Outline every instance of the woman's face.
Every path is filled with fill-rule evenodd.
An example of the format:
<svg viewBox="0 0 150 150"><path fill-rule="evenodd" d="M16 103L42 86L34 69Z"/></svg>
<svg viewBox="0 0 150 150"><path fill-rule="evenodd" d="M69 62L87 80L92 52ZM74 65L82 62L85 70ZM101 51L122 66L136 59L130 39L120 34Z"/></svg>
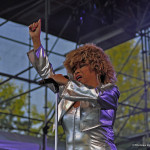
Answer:
<svg viewBox="0 0 150 150"><path fill-rule="evenodd" d="M74 79L84 84L95 88L99 85L99 81L98 81L96 72L92 70L91 69L89 64L87 63L81 63L77 65L74 67L74 74L73 72Z"/></svg>

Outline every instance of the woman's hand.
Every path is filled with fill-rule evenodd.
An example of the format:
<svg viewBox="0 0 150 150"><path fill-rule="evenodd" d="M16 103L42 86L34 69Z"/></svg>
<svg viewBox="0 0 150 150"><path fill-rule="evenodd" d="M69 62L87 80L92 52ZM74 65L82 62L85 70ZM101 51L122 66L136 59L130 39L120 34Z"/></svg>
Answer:
<svg viewBox="0 0 150 150"><path fill-rule="evenodd" d="M38 22L34 22L33 24L29 25L29 33L31 37L33 42L34 50L38 49L40 47L41 43L40 39L41 27L41 19L39 19Z"/></svg>
<svg viewBox="0 0 150 150"><path fill-rule="evenodd" d="M61 74L56 74L49 77L53 79L59 84L62 85L66 85L67 84L69 80L66 78Z"/></svg>

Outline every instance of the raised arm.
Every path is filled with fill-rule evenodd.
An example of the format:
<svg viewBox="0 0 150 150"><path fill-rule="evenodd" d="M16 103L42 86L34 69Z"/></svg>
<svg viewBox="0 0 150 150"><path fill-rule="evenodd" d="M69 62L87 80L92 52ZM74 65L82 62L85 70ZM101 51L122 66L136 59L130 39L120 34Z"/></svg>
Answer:
<svg viewBox="0 0 150 150"><path fill-rule="evenodd" d="M27 54L30 61L33 66L41 77L42 79L49 78L53 78L58 84L63 85L67 83L69 81L64 76L59 74L60 75L55 75L53 69L53 68L50 62L49 61L45 51L42 45L41 44L40 36L41 30L41 21L39 18L38 22L36 22L30 25L29 28L29 32L32 39L33 44L34 48L34 49L28 52ZM56 90L53 84L48 84L49 88L53 91L56 92Z"/></svg>
<svg viewBox="0 0 150 150"><path fill-rule="evenodd" d="M43 79L48 78L54 75L53 69L51 63L49 61L45 51L42 45L41 44L40 38L41 28L41 21L39 18L38 22L36 22L30 25L29 28L29 32L33 43L34 49L30 50L27 54L30 61L33 66L41 77ZM47 84L48 87L54 92L56 92L57 91L55 86L53 85L55 84Z"/></svg>
<svg viewBox="0 0 150 150"><path fill-rule="evenodd" d="M29 32L33 43L34 49L28 52L27 54L31 63L38 73L43 79L50 77L53 75L54 75L53 69L51 63L49 61L47 55L46 57L46 53L42 45L41 44L40 38L41 28L41 21L39 18L38 22L36 22L30 25L29 28Z"/></svg>

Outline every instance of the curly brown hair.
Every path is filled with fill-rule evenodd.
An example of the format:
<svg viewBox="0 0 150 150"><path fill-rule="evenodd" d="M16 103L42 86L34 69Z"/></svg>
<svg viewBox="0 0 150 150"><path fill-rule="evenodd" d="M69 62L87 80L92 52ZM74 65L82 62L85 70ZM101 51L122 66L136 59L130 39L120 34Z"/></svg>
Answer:
<svg viewBox="0 0 150 150"><path fill-rule="evenodd" d="M100 83L106 84L109 83L115 83L117 81L116 76L116 74L108 56L107 56L101 48L96 46L97 45L91 44L85 44L85 45L78 48L74 50L73 50L66 55L66 60L64 61L64 65L68 72L69 73L73 74L74 72L74 67L78 64L85 62L88 62L90 65L91 69L95 71L98 75L98 76Z"/></svg>

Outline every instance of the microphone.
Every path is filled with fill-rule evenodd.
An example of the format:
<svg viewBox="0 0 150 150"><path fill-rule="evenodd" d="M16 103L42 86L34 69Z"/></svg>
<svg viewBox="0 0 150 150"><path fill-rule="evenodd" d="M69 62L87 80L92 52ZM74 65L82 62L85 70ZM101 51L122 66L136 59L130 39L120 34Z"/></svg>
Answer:
<svg viewBox="0 0 150 150"><path fill-rule="evenodd" d="M38 84L43 85L51 83L56 84L58 84L55 80L51 78L46 78L48 79L45 79L38 81Z"/></svg>
<svg viewBox="0 0 150 150"><path fill-rule="evenodd" d="M37 83L40 85L50 84L50 83L54 84L55 87L57 92L59 91L59 85L55 80L51 78L48 78L46 79L41 80ZM67 75L63 76L67 79L69 79L69 77Z"/></svg>

